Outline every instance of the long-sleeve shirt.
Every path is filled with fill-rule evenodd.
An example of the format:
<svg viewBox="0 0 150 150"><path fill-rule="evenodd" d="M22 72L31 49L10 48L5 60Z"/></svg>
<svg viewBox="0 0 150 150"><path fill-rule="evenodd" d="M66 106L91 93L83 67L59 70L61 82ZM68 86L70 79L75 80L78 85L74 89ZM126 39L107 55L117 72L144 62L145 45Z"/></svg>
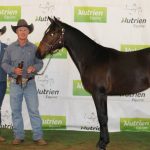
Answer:
<svg viewBox="0 0 150 150"><path fill-rule="evenodd" d="M7 46L7 45L1 42L0 43L0 83L2 81L6 81L7 77L7 76L6 72L2 69L1 65L3 56L5 51L5 49Z"/></svg>
<svg viewBox="0 0 150 150"><path fill-rule="evenodd" d="M14 72L14 68L19 66L17 65L22 62L20 61L23 61L23 75L22 73L23 78L25 78L30 77L36 75L34 74L28 74L27 72L27 68L30 66L34 66L36 68L36 72L40 71L40 70L43 66L43 61L37 58L35 55L37 47L32 43L28 41L23 47L20 46L18 42L18 41L15 42L9 45L5 51L5 53L2 62L2 67L9 75L10 76L16 78L17 76Z"/></svg>

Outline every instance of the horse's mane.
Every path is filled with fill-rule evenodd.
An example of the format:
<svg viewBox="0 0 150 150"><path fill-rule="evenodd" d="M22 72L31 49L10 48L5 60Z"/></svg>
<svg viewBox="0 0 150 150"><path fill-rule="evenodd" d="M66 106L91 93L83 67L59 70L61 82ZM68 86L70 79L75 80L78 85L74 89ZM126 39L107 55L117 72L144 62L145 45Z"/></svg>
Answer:
<svg viewBox="0 0 150 150"><path fill-rule="evenodd" d="M62 25L66 28L68 29L66 30L71 30L69 31L73 32L78 35L82 36L83 39L88 41L92 44L102 47L103 47L103 46L99 44L95 41L89 37L84 33L82 32L78 29L70 25L63 22L62 21Z"/></svg>
<svg viewBox="0 0 150 150"><path fill-rule="evenodd" d="M114 49L115 48L106 47L100 44L93 40L84 33L82 32L78 29L66 23L60 21L62 26L69 31L71 31L71 33L75 34L80 39L78 39L80 43L81 46L81 42L85 42L83 44L85 48L87 47L88 49L91 48L95 50L95 51L99 51L103 49L105 49L106 53L108 51L115 54L120 53L131 53L131 51L125 52ZM146 51L150 51L150 48L144 48L146 49L141 49L136 51L132 51L132 53L139 53L140 51L140 54L142 50L142 52Z"/></svg>

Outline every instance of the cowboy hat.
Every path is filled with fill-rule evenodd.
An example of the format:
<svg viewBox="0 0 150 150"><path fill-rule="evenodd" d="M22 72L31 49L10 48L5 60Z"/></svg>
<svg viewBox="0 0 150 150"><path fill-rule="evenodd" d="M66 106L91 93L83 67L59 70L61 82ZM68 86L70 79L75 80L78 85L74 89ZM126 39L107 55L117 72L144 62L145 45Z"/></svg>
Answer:
<svg viewBox="0 0 150 150"><path fill-rule="evenodd" d="M5 26L1 28L0 31L0 35L3 35L6 31L6 26Z"/></svg>
<svg viewBox="0 0 150 150"><path fill-rule="evenodd" d="M27 20L21 19L20 19L17 24L17 26L13 26L11 25L12 30L16 33L16 30L20 27L27 27L29 30L29 34L33 31L34 27L33 28L33 24L28 25L26 21Z"/></svg>

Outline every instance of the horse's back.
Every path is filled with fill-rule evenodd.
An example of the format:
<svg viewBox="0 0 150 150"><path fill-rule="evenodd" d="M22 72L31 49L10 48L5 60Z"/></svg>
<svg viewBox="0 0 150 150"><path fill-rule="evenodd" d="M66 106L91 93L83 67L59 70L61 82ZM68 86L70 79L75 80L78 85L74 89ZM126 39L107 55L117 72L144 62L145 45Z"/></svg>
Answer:
<svg viewBox="0 0 150 150"><path fill-rule="evenodd" d="M133 65L138 65L139 67L140 63L142 66L142 64L148 66L146 65L150 66L150 48L146 48L144 49L132 52L123 52L117 51L112 49L110 53L110 57L111 63L116 63L116 65L119 64L117 65L121 65L121 64L126 66L127 65L129 67Z"/></svg>
<svg viewBox="0 0 150 150"><path fill-rule="evenodd" d="M150 87L150 48L146 48L148 49L145 49L133 52L119 52L115 54L113 54L111 58L109 70L111 75L111 79L112 89L111 94L114 95L118 93L119 94L127 94L136 93L146 89L149 87Z"/></svg>
<svg viewBox="0 0 150 150"><path fill-rule="evenodd" d="M103 54L101 50L97 52L93 60L93 65L90 64L89 68L88 69L88 73L86 73L86 76L90 76L91 79L88 81L92 81L95 86L103 87L108 90L107 91L108 95L116 95L127 94L136 93L146 89L150 86L150 48L145 49L133 52L122 52L115 50L107 48L104 48Z"/></svg>

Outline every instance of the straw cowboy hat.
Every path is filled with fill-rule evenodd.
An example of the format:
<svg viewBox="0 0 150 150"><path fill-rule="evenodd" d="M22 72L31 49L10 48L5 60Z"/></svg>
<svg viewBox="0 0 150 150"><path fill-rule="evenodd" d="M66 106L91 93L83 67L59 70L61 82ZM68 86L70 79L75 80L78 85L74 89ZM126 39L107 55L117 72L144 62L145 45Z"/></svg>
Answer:
<svg viewBox="0 0 150 150"><path fill-rule="evenodd" d="M27 20L21 19L20 19L17 24L17 26L13 26L11 25L12 30L16 33L16 30L20 27L27 27L29 30L29 34L33 31L34 27L33 28L33 24L28 25L26 21Z"/></svg>
<svg viewBox="0 0 150 150"><path fill-rule="evenodd" d="M1 28L0 31L0 35L3 35L6 31L6 26L5 26Z"/></svg>

